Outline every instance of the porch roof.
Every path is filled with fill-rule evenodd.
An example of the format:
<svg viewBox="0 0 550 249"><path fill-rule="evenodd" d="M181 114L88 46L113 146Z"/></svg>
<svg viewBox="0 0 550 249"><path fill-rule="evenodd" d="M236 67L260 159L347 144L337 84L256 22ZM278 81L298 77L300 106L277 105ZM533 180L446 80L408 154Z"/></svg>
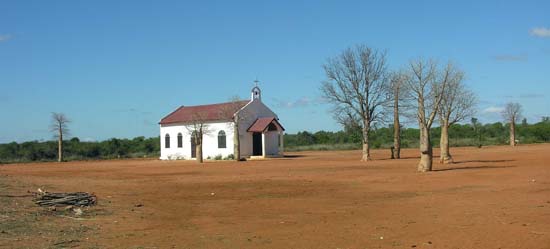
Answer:
<svg viewBox="0 0 550 249"><path fill-rule="evenodd" d="M259 118L249 127L247 131L250 132L263 132L267 129L269 125L273 123L278 127L284 131L285 130L284 128L278 121L275 117L265 117L263 118Z"/></svg>

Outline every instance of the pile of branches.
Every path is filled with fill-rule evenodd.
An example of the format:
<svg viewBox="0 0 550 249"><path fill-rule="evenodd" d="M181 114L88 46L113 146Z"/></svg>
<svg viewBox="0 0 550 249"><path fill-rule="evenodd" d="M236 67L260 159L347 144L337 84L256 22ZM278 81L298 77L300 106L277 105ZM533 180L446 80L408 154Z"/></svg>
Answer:
<svg viewBox="0 0 550 249"><path fill-rule="evenodd" d="M38 189L38 192L33 193L35 197L34 200L35 203L41 206L91 206L97 204L97 198L94 194L90 194L85 192L61 193L52 193L48 192Z"/></svg>

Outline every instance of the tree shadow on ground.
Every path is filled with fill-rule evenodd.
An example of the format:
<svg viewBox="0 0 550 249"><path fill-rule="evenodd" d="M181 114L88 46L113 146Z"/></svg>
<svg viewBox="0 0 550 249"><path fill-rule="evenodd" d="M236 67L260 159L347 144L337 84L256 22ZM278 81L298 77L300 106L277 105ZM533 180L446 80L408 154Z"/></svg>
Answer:
<svg viewBox="0 0 550 249"><path fill-rule="evenodd" d="M466 170L485 169L489 169L508 168L512 168L517 166L511 165L509 166L475 166L467 167L469 166L460 167L456 167L437 169L432 170L435 171L443 171L460 170Z"/></svg>
<svg viewBox="0 0 550 249"><path fill-rule="evenodd" d="M512 162L516 160L466 160L464 161L456 161L452 163L455 164L472 163L495 163Z"/></svg>
<svg viewBox="0 0 550 249"><path fill-rule="evenodd" d="M420 159L420 156L410 156L406 157L401 157L398 159L385 158L375 159L373 159L377 161L392 160L398 160L413 159Z"/></svg>
<svg viewBox="0 0 550 249"><path fill-rule="evenodd" d="M296 154L298 155L284 155L284 158L297 158L306 157L303 155Z"/></svg>

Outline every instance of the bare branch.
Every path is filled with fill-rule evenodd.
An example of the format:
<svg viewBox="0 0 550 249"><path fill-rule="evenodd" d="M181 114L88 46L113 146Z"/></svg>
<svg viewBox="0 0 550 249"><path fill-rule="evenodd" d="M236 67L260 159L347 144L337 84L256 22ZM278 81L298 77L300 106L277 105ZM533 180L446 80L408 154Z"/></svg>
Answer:
<svg viewBox="0 0 550 249"><path fill-rule="evenodd" d="M418 166L418 170L422 172L431 171L432 169L433 154L430 135L430 130L434 120L440 111L443 102L446 97L447 86L454 80L460 79L452 63L448 63L443 69L439 69L436 62L432 60L427 60L419 59L412 61L411 60L408 79L406 83L410 96L417 100L417 117L420 130L420 145L421 159Z"/></svg>
<svg viewBox="0 0 550 249"><path fill-rule="evenodd" d="M49 129L51 132L55 132L54 137L58 138L59 134L60 129L61 131L65 136L69 134L69 130L68 125L71 121L62 113L58 113L52 112L51 116L52 120Z"/></svg>
<svg viewBox="0 0 550 249"><path fill-rule="evenodd" d="M446 86L438 113L441 130L440 145L440 163L449 163L453 161L450 151L449 138L449 127L453 124L469 117L472 117L475 112L476 98L473 92L466 88L463 82L465 73L450 63L447 68L448 76L447 86Z"/></svg>
<svg viewBox="0 0 550 249"><path fill-rule="evenodd" d="M511 103L507 103L502 113L501 114L503 118L504 118L506 122L515 122L521 117L522 109L520 104L518 103L513 103L509 102Z"/></svg>
<svg viewBox="0 0 550 249"><path fill-rule="evenodd" d="M69 132L68 125L71 121L62 113L57 113L53 112L51 118L52 116L52 121L50 125L50 131L54 132L54 137L56 137L58 141L58 162L59 162L63 161L63 139L64 135L67 136Z"/></svg>
<svg viewBox="0 0 550 249"><path fill-rule="evenodd" d="M201 163L203 162L202 149L203 139L204 135L209 134L211 131L209 126L207 122L207 113L199 112L194 113L190 122L185 127L188 131L195 144L196 148L196 153L197 153L196 157L198 162Z"/></svg>
<svg viewBox="0 0 550 249"><path fill-rule="evenodd" d="M510 143L511 147L516 145L515 132L515 124L516 122L521 116L522 109L520 104L518 103L507 103L502 113L503 118L509 123L510 127Z"/></svg>
<svg viewBox="0 0 550 249"><path fill-rule="evenodd" d="M325 71L327 80L322 83L321 90L325 98L334 105L335 118L339 123L360 121L363 128L363 160L369 160L368 136L373 122L381 122L384 112L384 106L389 99L386 92L389 79L386 67L386 53L375 50L363 45L358 46L344 50L339 56L328 59L326 64L322 66Z"/></svg>

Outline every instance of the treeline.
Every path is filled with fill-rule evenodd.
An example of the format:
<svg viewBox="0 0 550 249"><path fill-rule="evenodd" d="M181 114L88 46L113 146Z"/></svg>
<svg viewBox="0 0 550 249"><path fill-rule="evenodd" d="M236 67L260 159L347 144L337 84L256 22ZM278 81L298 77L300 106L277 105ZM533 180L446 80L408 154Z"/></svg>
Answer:
<svg viewBox="0 0 550 249"><path fill-rule="evenodd" d="M99 142L83 142L76 138L64 141L65 160L85 160L125 158L159 157L160 149L160 142L159 137L138 137L131 139L120 139L114 138ZM320 131L313 133L305 131L294 134L285 134L284 141L285 150L289 151L306 150L327 150L350 149L360 149L362 136L360 127L355 127L336 132ZM455 124L450 127L450 142L452 146L502 145L508 143L509 125L498 122L484 125L478 124ZM0 163L39 161L55 161L57 157L57 141L31 141L29 142L0 144ZM550 120L546 118L541 122L534 124L528 124L525 120L516 126L519 143L521 144L550 142ZM373 130L369 138L372 148L390 148L393 144L393 127L384 127ZM414 128L403 128L401 135L403 148L411 148L418 147L419 130ZM432 128L432 143L435 147L439 146L440 127Z"/></svg>
<svg viewBox="0 0 550 249"><path fill-rule="evenodd" d="M305 131L294 134L285 134L284 142L286 151L309 150L357 149L360 149L362 136L360 127L343 131L334 132L320 131L313 133ZM502 145L507 144L509 140L509 125L498 122L490 124L455 124L449 127L450 143L451 146L469 146ZM550 142L550 122L547 118L537 124L528 124L525 120L520 124L516 126L517 138L520 144L541 143L545 143ZM372 148L390 148L393 144L393 126L373 129L368 140ZM403 128L401 131L401 140L403 148L409 148L418 147L420 133L418 128ZM433 146L438 147L441 130L439 126L431 129L432 138L431 142Z"/></svg>
<svg viewBox="0 0 550 249"><path fill-rule="evenodd" d="M65 160L83 160L102 159L125 158L150 157L158 157L160 152L160 138L156 137L146 138L142 136L131 139L120 139L114 138L99 142L81 142L77 137L64 141L64 148ZM0 163L39 161L55 161L57 158L57 141L31 141L29 142L0 144Z"/></svg>

